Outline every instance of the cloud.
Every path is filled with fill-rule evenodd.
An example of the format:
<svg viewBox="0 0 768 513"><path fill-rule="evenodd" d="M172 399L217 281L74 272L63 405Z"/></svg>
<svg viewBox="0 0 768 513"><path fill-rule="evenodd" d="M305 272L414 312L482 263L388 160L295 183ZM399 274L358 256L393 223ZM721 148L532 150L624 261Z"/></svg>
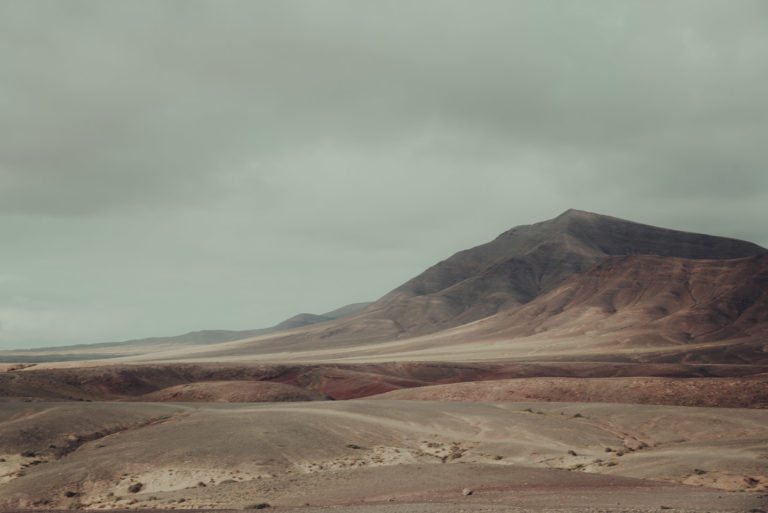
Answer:
<svg viewBox="0 0 768 513"><path fill-rule="evenodd" d="M684 229L739 236L768 245L761 214L766 199L768 106L764 99L768 37L762 24L768 9L761 0L730 3L702 1L428 1L363 3L351 0L258 2L236 1L32 2L13 0L0 5L0 215L0 234L7 243L0 273L28 277L13 286L14 293L62 305L96 294L104 304L129 308L141 321L132 329L115 314L114 333L186 330L213 326L250 328L270 324L299 310L326 311L342 303L375 298L451 252L480 243L517 224L539 221L573 207ZM209 291L205 298L179 297L190 282ZM201 312L192 327L185 310ZM153 290L157 300L147 300L141 290Z"/></svg>

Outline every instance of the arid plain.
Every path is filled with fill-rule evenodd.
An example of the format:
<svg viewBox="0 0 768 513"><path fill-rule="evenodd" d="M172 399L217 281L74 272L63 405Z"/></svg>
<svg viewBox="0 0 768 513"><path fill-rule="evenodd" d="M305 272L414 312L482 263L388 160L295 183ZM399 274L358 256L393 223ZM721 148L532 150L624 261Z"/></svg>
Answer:
<svg viewBox="0 0 768 513"><path fill-rule="evenodd" d="M0 508L10 511L25 509L136 509L237 510L268 507L282 511L402 512L519 511L762 511L768 506L768 252L748 242L657 228L572 209L549 221L511 229L489 243L451 256L373 303L354 305L321 315L303 314L271 329L246 332L217 331L123 343L0 353L0 470Z"/></svg>

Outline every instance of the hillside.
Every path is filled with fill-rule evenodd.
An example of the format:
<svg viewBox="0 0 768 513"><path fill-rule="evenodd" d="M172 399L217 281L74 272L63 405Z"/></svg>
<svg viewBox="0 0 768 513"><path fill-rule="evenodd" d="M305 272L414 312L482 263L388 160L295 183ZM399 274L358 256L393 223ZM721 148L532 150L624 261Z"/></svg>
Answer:
<svg viewBox="0 0 768 513"><path fill-rule="evenodd" d="M651 335L643 344L648 347L670 343L706 342L738 336L751 321L749 315L737 322L733 315L755 301L752 311L759 313L763 303L760 286L749 281L764 265L766 250L754 244L733 239L670 230L571 209L552 220L511 229L487 244L457 253L390 292L358 314L327 323L194 351L186 358L228 358L291 353L291 358L323 358L406 357L405 353L423 358L443 359L445 345L467 344L466 350L456 353L455 360L471 358L477 341L530 337L557 326L563 336L591 333L596 310L578 314L576 310L549 320L572 300L580 305L605 303L600 319L609 348L640 343L639 338ZM667 295L640 309L612 303L616 288L626 289L617 296L618 301L634 291L646 297L656 292ZM486 358L513 358L537 353L536 348L507 344L507 349L494 348ZM634 342L627 342L623 331L629 323ZM155 355L161 359L175 359L174 352ZM695 280L694 299L685 281ZM676 283L668 290L657 290L660 284ZM567 282L567 290L554 292ZM390 344L380 350L376 344ZM656 324L635 329L652 321ZM566 355L578 346L567 348Z"/></svg>
<svg viewBox="0 0 768 513"><path fill-rule="evenodd" d="M401 285L374 303L353 305L321 315L301 314L267 330L243 332L205 332L98 347L98 353L133 361L215 360L260 359L267 361L374 361L410 359L455 361L534 358L545 357L559 360L586 357L622 361L663 351L652 357L664 362L684 359L747 363L765 356L756 338L766 327L765 273L768 250L750 242L660 228L582 211L569 210L554 219L509 230L488 243L455 254ZM69 359L92 359L97 346L82 346ZM15 358L33 362L37 353L15 354ZM214 340L202 335L214 333Z"/></svg>
<svg viewBox="0 0 768 513"><path fill-rule="evenodd" d="M617 255L653 255L691 259L729 259L765 253L766 249L751 243L727 238L669 230L577 210L569 210L552 220L511 229L489 243L458 253L428 269L377 301L374 307L409 334L428 333L480 319L504 309L527 303L605 257Z"/></svg>

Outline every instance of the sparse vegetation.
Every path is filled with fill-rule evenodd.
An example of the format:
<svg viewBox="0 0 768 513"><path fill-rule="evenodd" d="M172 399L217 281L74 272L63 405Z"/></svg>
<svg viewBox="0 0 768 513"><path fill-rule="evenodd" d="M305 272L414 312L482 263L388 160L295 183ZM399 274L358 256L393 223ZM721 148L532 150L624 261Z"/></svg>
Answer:
<svg viewBox="0 0 768 513"><path fill-rule="evenodd" d="M257 503L246 506L245 510L246 509L263 509L271 507L272 506L268 503L264 502L260 503Z"/></svg>
<svg viewBox="0 0 768 513"><path fill-rule="evenodd" d="M573 415L573 418L583 418L583 415L579 413L577 413Z"/></svg>

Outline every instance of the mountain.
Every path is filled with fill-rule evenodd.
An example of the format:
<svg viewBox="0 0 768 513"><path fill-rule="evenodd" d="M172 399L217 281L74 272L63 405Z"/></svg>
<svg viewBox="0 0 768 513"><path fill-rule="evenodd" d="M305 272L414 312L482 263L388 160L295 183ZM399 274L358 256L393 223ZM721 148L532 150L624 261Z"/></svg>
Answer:
<svg viewBox="0 0 768 513"><path fill-rule="evenodd" d="M762 283L767 250L753 243L722 237L671 230L578 210L569 210L551 220L512 228L488 243L459 252L433 266L371 304L356 304L323 315L301 314L267 330L239 332L198 332L176 337L128 342L128 348L108 347L114 356L145 353L144 360L269 358L282 361L336 360L340 358L390 358L475 359L486 353L488 359L515 358L538 354L557 359L602 348L614 355L620 348L630 351L681 345L700 352L712 341L751 337L765 325L765 308ZM751 342L745 356L756 348Z"/></svg>
<svg viewBox="0 0 768 513"><path fill-rule="evenodd" d="M615 276L616 282L640 289L658 281L682 280L670 294L685 286L685 273L673 274L672 269L686 269L702 283L701 289L720 294L729 290L723 283L739 290L721 300L722 305L750 295L743 290L745 272L739 259L764 256L768 250L752 243L728 238L670 230L577 210L569 210L553 219L531 225L515 227L488 243L457 253L403 284L357 314L338 320L215 347L195 354L199 358L225 358L275 354L330 354L335 358L342 354L395 354L391 345L386 349L374 349L372 345L397 342L398 351L425 350L435 359L446 358L438 350L447 344L463 343L470 347L473 340L483 340L489 337L532 337L541 323L552 322L547 315L567 306L577 312L576 305L550 306L572 293L559 292L557 301L550 295L567 283L573 289L583 287L576 296L606 302L614 285L601 288L594 285L594 273L601 272L595 266L604 261L610 270L604 279ZM678 318L690 309L686 319L718 315L713 310L703 314L699 303L680 306ZM701 341L702 334L681 328L674 334L664 334L675 341L687 337ZM628 310L615 318L631 317L634 324L648 323L650 318L635 310ZM583 334L587 332L580 326L562 324L562 334L571 329ZM665 300L654 306L660 317L665 308L671 311ZM634 265L646 270L645 274L630 275ZM612 331L606 339L618 340L624 335ZM625 262L627 269L617 267L615 262ZM714 282L700 281L708 275ZM627 305L616 304L617 311ZM570 319L567 314L557 319Z"/></svg>
<svg viewBox="0 0 768 513"><path fill-rule="evenodd" d="M693 259L728 259L755 255L765 252L764 248L744 241L665 229L577 210L569 210L554 219L531 225L515 227L488 243L458 253L426 270L382 298L372 307L396 323L401 330L410 334L428 333L480 319L503 309L525 304L605 257L615 255L652 255Z"/></svg>
<svg viewBox="0 0 768 513"><path fill-rule="evenodd" d="M757 256L723 260L698 260L650 255L615 256L608 257L523 306L503 311L471 324L437 333L430 338L432 346L445 348L469 340L464 350L479 356L490 347L490 352L502 349L518 357L541 358L548 360L622 360L640 362L675 362L768 364L768 252Z"/></svg>

